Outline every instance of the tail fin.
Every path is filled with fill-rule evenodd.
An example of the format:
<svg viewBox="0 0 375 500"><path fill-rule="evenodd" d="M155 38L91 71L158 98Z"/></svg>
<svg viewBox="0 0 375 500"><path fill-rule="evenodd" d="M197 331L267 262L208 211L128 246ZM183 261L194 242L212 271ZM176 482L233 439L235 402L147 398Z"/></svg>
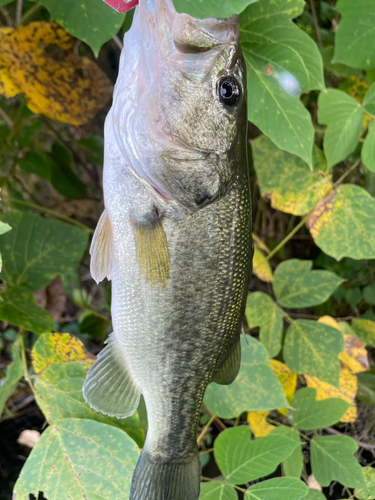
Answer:
<svg viewBox="0 0 375 500"><path fill-rule="evenodd" d="M198 500L200 489L200 469L199 465L198 452L189 463L165 463L158 461L153 461L146 449L143 449L133 476L129 500Z"/></svg>

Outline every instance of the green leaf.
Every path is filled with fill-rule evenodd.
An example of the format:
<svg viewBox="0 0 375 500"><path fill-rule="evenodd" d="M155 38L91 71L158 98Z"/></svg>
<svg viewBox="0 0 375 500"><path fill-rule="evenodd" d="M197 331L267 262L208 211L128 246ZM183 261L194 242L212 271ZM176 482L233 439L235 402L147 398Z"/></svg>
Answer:
<svg viewBox="0 0 375 500"><path fill-rule="evenodd" d="M373 282L369 285L363 288L363 297L364 299L368 304L375 305L375 282Z"/></svg>
<svg viewBox="0 0 375 500"><path fill-rule="evenodd" d="M375 115L375 83L372 83L365 96L363 102L363 106L366 112L367 112L371 115Z"/></svg>
<svg viewBox="0 0 375 500"><path fill-rule="evenodd" d="M359 76L362 70L353 68L342 64L336 63L332 63L334 52L334 46L327 46L320 49L320 53L321 53L324 65L324 69L329 72L331 72L338 76L345 78L352 76Z"/></svg>
<svg viewBox="0 0 375 500"><path fill-rule="evenodd" d="M115 499L120 500L128 500L129 496L132 475L139 455L138 447L130 437L118 428L91 420L79 419L65 419L45 429L40 440L33 449L20 474L13 491L13 500L25 500L31 495L37 498L40 490L48 500L60 500L65 497L74 500L92 499L99 500Z"/></svg>
<svg viewBox="0 0 375 500"><path fill-rule="evenodd" d="M312 261L301 260L297 259L290 259L279 264L274 273L273 289L276 297L281 306L288 308L301 308L315 306L321 304L327 300L343 280L332 272L320 270L311 270L312 265Z"/></svg>
<svg viewBox="0 0 375 500"><path fill-rule="evenodd" d="M53 144L51 153L47 155L50 163L51 173L51 182L57 191L64 196L71 199L86 194L86 186L71 169L72 157L69 151L58 143Z"/></svg>
<svg viewBox="0 0 375 500"><path fill-rule="evenodd" d="M319 123L328 125L324 138L324 150L327 160L329 169L334 165L347 158L350 153L354 151L358 143L364 117L364 113L360 104L353 98L347 94L337 89L330 89L320 94L318 100L318 117Z"/></svg>
<svg viewBox="0 0 375 500"><path fill-rule="evenodd" d="M372 405L375 405L375 374L371 373L357 373L358 383L358 391L356 396L359 400Z"/></svg>
<svg viewBox="0 0 375 500"><path fill-rule="evenodd" d="M332 187L331 176L324 173L326 167L324 157L321 151L314 147L313 154L314 171L312 172L303 160L292 154L283 151L274 145L270 139L263 135L252 142L253 161L260 187L262 197L269 198L273 208L296 215L303 215L314 209L317 204Z"/></svg>
<svg viewBox="0 0 375 500"><path fill-rule="evenodd" d="M87 372L93 361L81 342L69 334L52 334L46 333L40 337L34 346L32 353L34 369L36 373L35 389L37 402L50 424L66 418L82 418L94 420L121 428L141 446L145 440L137 413L125 419L118 419L95 411L85 403L82 392L82 388Z"/></svg>
<svg viewBox="0 0 375 500"><path fill-rule="evenodd" d="M6 5L12 2L14 0L0 0L0 6Z"/></svg>
<svg viewBox="0 0 375 500"><path fill-rule="evenodd" d="M360 488L355 490L355 497L361 500L371 500L375 498L375 469L372 467L363 467L363 473L364 473L366 488Z"/></svg>
<svg viewBox="0 0 375 500"><path fill-rule="evenodd" d="M221 385L213 383L207 388L204 400L204 402L211 412L222 418L229 418L236 417L245 411L262 411L280 408L289 408L290 406L285 397L281 384L269 366L268 354L266 350L257 340L250 336L246 336L246 340L242 335L241 342L241 355L242 359L240 371L235 381L228 386Z"/></svg>
<svg viewBox="0 0 375 500"><path fill-rule="evenodd" d="M302 447L300 446L295 448L291 455L284 460L282 464L283 475L286 476L300 478L303 470L304 460L302 452ZM282 425L277 427L271 431L271 435L279 434L284 435L292 439L302 445L299 434L296 430L290 427Z"/></svg>
<svg viewBox="0 0 375 500"><path fill-rule="evenodd" d="M351 327L355 334L362 342L366 346L375 347L375 322L371 320L365 319L358 319L356 318L352 320Z"/></svg>
<svg viewBox="0 0 375 500"><path fill-rule="evenodd" d="M214 17L223 18L231 16L233 14L239 14L245 10L249 5L259 0L232 0L229 2L226 0L204 0L204 2L193 0L174 0L174 4L177 11L187 13L194 17L201 19L209 17Z"/></svg>
<svg viewBox="0 0 375 500"><path fill-rule="evenodd" d="M304 500L326 500L326 498L324 494L318 490L314 489L309 489L308 492L307 496L304 497Z"/></svg>
<svg viewBox="0 0 375 500"><path fill-rule="evenodd" d="M316 479L321 485L326 487L333 481L337 481L343 485L352 488L360 488L365 486L364 476L361 467L353 455L358 448L355 440L348 436L342 435L314 437L311 442L311 459L312 471Z"/></svg>
<svg viewBox="0 0 375 500"><path fill-rule="evenodd" d="M0 320L9 322L11 324L32 332L41 333L49 331L53 328L54 322L53 318L48 311L38 306L35 299L30 290L22 286L16 286L8 289L0 295Z"/></svg>
<svg viewBox="0 0 375 500"><path fill-rule="evenodd" d="M342 334L336 329L328 326L324 324L309 320L296 320L290 325L286 335L283 352L285 361L291 370L298 374L308 373L338 388L339 384L340 365L338 355L344 350L344 340Z"/></svg>
<svg viewBox="0 0 375 500"><path fill-rule="evenodd" d="M20 343L18 339L13 342L12 348L12 352L13 362L7 366L6 373L6 377L0 388L0 416L1 416L5 407L7 401L16 389L19 381L23 375L23 366L21 356L20 347Z"/></svg>
<svg viewBox="0 0 375 500"><path fill-rule="evenodd" d="M364 164L370 171L375 172L375 130L374 121L372 121L364 144L362 148L361 157Z"/></svg>
<svg viewBox="0 0 375 500"><path fill-rule="evenodd" d="M277 477L253 485L246 491L245 500L299 500L306 497L308 489L305 483L296 478L288 477L281 478Z"/></svg>
<svg viewBox="0 0 375 500"><path fill-rule="evenodd" d="M232 486L214 481L209 482L201 483L200 488L200 495L198 500L238 500L238 496L236 490Z"/></svg>
<svg viewBox="0 0 375 500"><path fill-rule="evenodd" d="M302 0L287 2L280 0L261 0L246 9L240 16L241 43L248 72L248 107L249 119L263 131L280 148L301 157L308 165L312 166L312 153L314 133L310 115L297 97L300 93L315 89L323 89L324 85L321 56L313 40L293 23L292 19L302 12L304 5Z"/></svg>
<svg viewBox="0 0 375 500"><path fill-rule="evenodd" d="M340 186L319 203L310 218L307 224L316 244L327 254L339 260L346 256L358 260L375 258L375 199L365 190L356 185L350 184L345 184Z"/></svg>
<svg viewBox="0 0 375 500"><path fill-rule="evenodd" d="M375 67L375 11L371 0L357 0L354 2L351 0L339 0L335 9L343 15L336 33L334 62L339 62L355 68L368 69Z"/></svg>
<svg viewBox="0 0 375 500"><path fill-rule="evenodd" d="M290 416L296 428L304 430L313 430L328 427L338 422L346 412L351 405L342 399L338 398L331 398L320 401L316 400L316 388L301 388L295 395L292 402L292 407L296 410L290 412Z"/></svg>
<svg viewBox="0 0 375 500"><path fill-rule="evenodd" d="M23 159L18 159L17 161L20 167L26 172L35 174L44 179L51 180L51 167L49 163L45 159L43 156L37 153L28 151Z"/></svg>
<svg viewBox="0 0 375 500"><path fill-rule="evenodd" d="M0 221L0 235L2 235L10 231L13 228L8 224Z"/></svg>
<svg viewBox="0 0 375 500"><path fill-rule="evenodd" d="M246 318L250 328L260 327L260 332L259 339L262 344L267 350L270 357L272 358L278 354L281 348L281 344L283 329L283 319L281 310L268 294L260 292L256 292L250 294L247 300L246 309Z"/></svg>
<svg viewBox="0 0 375 500"><path fill-rule="evenodd" d="M282 435L269 435L265 437L254 440L250 439L251 435L248 426L240 426L227 429L218 435L214 444L214 454L216 462L221 472L225 475L228 480L234 484L242 484L267 475L273 472L279 464L289 456L300 444L294 440Z"/></svg>
<svg viewBox="0 0 375 500"><path fill-rule="evenodd" d="M21 285L31 291L35 291L44 288L57 276L77 268L86 249L89 232L79 228L68 225L52 219L48 219L18 211L12 211L1 216L1 220L8 223L16 229L0 238L0 249L2 253L4 262L4 268L0 277L9 285L14 286Z"/></svg>
<svg viewBox="0 0 375 500"><path fill-rule="evenodd" d="M38 0L50 13L54 21L59 24L69 33L73 36L81 40L91 47L96 57L97 57L103 44L108 41L116 35L124 22L125 14L119 14L101 0L83 0L76 2L72 2L69 0Z"/></svg>
<svg viewBox="0 0 375 500"><path fill-rule="evenodd" d="M81 333L86 333L92 336L97 337L104 339L106 338L108 327L110 322L101 316L90 311L85 310L79 318L78 323L79 329Z"/></svg>

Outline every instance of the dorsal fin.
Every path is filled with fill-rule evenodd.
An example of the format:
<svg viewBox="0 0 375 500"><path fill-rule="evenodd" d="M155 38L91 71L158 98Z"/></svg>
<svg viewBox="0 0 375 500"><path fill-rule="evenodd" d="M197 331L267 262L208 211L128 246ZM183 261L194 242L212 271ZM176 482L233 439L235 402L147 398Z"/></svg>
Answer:
<svg viewBox="0 0 375 500"><path fill-rule="evenodd" d="M142 273L150 283L151 285L165 287L168 282L170 274L170 258L167 239L159 216L156 210L152 210L147 214L143 216L132 214L131 221L135 238L138 264Z"/></svg>
<svg viewBox="0 0 375 500"><path fill-rule="evenodd" d="M113 242L112 229L107 211L105 208L98 222L92 241L90 249L91 258L90 269L91 274L94 280L98 283L106 277L109 281L111 279L113 252Z"/></svg>

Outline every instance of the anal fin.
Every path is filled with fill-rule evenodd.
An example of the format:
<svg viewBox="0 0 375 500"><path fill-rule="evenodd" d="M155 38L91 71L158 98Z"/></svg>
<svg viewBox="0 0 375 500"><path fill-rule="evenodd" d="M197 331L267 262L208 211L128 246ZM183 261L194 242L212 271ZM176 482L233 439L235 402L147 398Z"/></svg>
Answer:
<svg viewBox="0 0 375 500"><path fill-rule="evenodd" d="M85 401L95 410L107 415L119 418L124 418L133 414L136 410L139 403L141 392L135 383L127 366L125 360L119 352L115 342L115 335L112 333L107 340L107 345L98 355L96 360L89 370L83 386L83 393Z"/></svg>
<svg viewBox="0 0 375 500"><path fill-rule="evenodd" d="M238 373L240 368L241 358L241 348L240 339L236 340L228 356L216 374L213 380L216 383L222 385L228 385L232 383L236 377Z"/></svg>
<svg viewBox="0 0 375 500"><path fill-rule="evenodd" d="M170 274L170 258L167 239L159 216L156 210L153 210L144 216L132 215L131 220L136 246L138 264L142 273L150 283L151 285L165 287L168 282Z"/></svg>
<svg viewBox="0 0 375 500"><path fill-rule="evenodd" d="M98 283L106 277L111 280L112 265L113 247L112 229L107 211L105 208L98 222L92 241L90 249L91 258L90 269L91 274L94 280Z"/></svg>

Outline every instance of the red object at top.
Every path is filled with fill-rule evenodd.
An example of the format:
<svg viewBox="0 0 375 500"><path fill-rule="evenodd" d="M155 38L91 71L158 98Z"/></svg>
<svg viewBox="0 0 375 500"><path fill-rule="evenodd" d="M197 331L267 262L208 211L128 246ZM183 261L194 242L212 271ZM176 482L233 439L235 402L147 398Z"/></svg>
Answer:
<svg viewBox="0 0 375 500"><path fill-rule="evenodd" d="M120 13L124 13L130 10L134 7L139 3L139 0L131 0L127 2L123 0L104 0L107 4L115 10Z"/></svg>

